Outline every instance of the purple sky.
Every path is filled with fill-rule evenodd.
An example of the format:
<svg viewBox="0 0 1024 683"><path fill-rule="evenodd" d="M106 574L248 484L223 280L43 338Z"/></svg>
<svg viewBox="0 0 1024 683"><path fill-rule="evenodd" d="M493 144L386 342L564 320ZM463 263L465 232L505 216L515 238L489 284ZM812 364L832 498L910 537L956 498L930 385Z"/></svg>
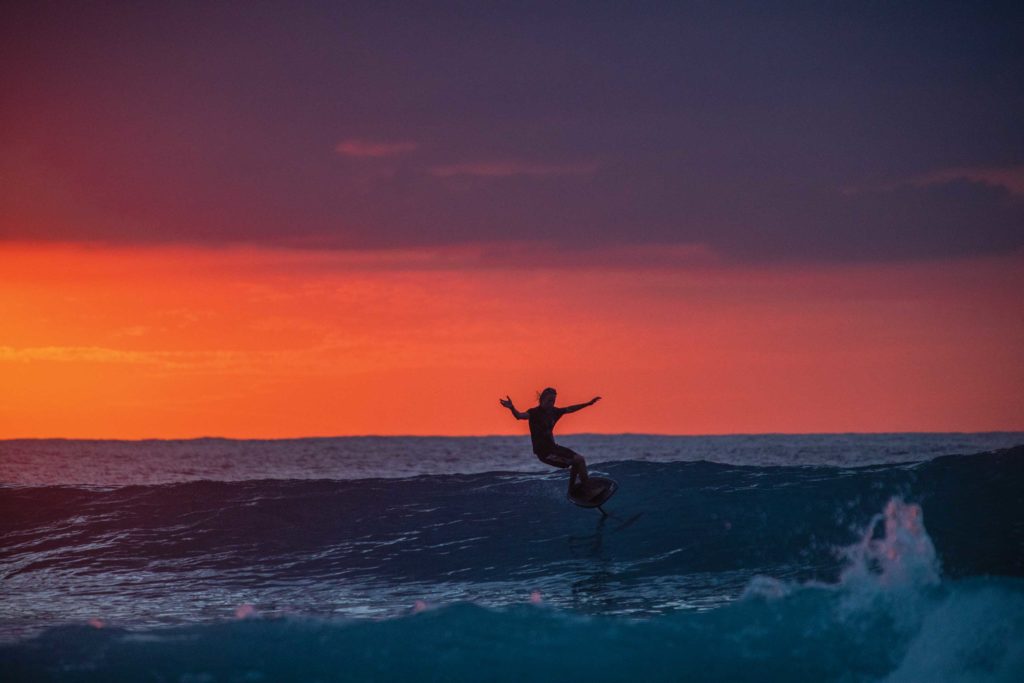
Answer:
<svg viewBox="0 0 1024 683"><path fill-rule="evenodd" d="M767 11L758 3L502 3L268 3L7 3L0 12L1 239L220 244L237 242L318 247L375 248L540 241L558 249L653 245L702 245L734 261L887 261L1010 252L1024 246L1024 16L1022 3L796 3Z"/></svg>

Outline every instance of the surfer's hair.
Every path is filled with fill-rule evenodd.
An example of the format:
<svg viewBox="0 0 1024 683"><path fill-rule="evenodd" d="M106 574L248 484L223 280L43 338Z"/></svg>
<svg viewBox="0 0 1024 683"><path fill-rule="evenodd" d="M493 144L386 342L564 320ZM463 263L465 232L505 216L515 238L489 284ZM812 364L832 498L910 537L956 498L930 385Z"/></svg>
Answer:
<svg viewBox="0 0 1024 683"><path fill-rule="evenodd" d="M557 394L557 391L552 387L548 387L540 391L538 395L538 399L541 400L548 394Z"/></svg>

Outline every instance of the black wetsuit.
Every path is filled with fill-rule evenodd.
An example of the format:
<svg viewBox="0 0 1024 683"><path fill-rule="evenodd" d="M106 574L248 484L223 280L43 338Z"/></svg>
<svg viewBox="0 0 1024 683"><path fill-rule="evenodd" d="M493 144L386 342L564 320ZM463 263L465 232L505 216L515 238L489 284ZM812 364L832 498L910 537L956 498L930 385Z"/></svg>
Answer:
<svg viewBox="0 0 1024 683"><path fill-rule="evenodd" d="M571 466L574 458L577 454L569 448L556 444L553 437L553 429L555 424L567 411L563 408L537 406L527 410L531 435L533 450L540 460L551 465L563 468Z"/></svg>

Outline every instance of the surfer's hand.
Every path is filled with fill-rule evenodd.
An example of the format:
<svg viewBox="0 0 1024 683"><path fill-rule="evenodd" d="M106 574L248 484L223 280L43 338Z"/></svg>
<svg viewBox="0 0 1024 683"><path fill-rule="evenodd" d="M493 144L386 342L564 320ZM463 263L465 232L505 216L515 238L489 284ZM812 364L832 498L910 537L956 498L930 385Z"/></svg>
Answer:
<svg viewBox="0 0 1024 683"><path fill-rule="evenodd" d="M511 398L507 396L503 399L499 399L499 402L502 406L511 410L514 410L514 407Z"/></svg>
<svg viewBox="0 0 1024 683"><path fill-rule="evenodd" d="M595 396L589 403L589 405L592 405L596 403L601 400L601 396Z"/></svg>

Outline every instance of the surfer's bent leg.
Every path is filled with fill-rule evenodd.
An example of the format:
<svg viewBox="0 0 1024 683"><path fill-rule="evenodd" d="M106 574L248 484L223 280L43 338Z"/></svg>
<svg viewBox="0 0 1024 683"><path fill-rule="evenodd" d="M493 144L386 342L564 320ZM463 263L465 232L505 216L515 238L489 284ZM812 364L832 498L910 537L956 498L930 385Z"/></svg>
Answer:
<svg viewBox="0 0 1024 683"><path fill-rule="evenodd" d="M586 481L589 475L587 471L587 461L578 453L561 445L556 444L550 455L546 458L542 458L546 463L560 467L572 467L569 471L569 491Z"/></svg>

